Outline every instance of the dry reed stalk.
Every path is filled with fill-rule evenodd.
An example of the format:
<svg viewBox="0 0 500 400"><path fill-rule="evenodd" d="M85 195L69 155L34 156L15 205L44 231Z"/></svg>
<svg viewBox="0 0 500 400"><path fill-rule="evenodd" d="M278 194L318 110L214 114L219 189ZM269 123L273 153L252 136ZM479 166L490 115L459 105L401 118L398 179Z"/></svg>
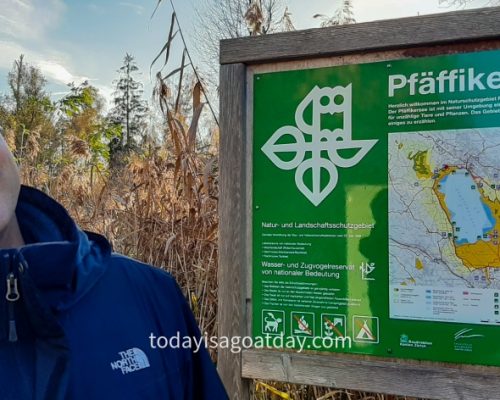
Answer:
<svg viewBox="0 0 500 400"><path fill-rule="evenodd" d="M26 160L22 169L24 182L47 192L63 204L83 228L105 234L113 244L115 250L169 271L177 279L187 296L203 331L216 336L216 285L217 237L215 233L217 229L217 188L211 184L214 179L205 175L206 157L192 153L181 155L182 161L177 172L170 167L180 156L161 150L147 157L134 156L126 167L110 180L108 176L97 176L92 188L89 183L88 171L83 171L70 165L63 168L60 173L49 178ZM211 186L206 189L207 181Z"/></svg>

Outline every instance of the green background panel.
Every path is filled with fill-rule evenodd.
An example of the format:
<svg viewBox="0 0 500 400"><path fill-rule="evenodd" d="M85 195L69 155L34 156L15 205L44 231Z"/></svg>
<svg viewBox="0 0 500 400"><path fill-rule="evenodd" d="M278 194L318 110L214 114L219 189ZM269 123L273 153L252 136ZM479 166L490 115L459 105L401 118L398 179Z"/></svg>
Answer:
<svg viewBox="0 0 500 400"><path fill-rule="evenodd" d="M496 339L499 330L497 326L393 319L389 319L388 188L388 136L390 132L408 132L490 127L500 127L500 114L440 118L434 123L388 127L388 104L437 101L475 97L500 97L500 90L490 89L471 92L451 92L410 96L407 90L398 90L393 98L388 97L388 75L433 72L436 77L441 70L474 68L476 72L490 73L499 70L500 51L483 52L304 70L256 74L254 78L253 109L253 209L252 213L253 239L252 291L253 301L252 327L254 337L262 336L264 328L263 322L269 311L281 319L276 329L287 337L293 335L295 316L303 313L308 318L314 313L314 324L309 320L309 328L319 337L322 331L322 314L346 315L346 331L352 339L359 333L359 316L364 316L370 326L378 318L377 339L366 342L353 340L351 349L314 348L318 350L462 363L500 365L500 347ZM295 186L295 170L282 170L275 166L261 149L275 131L284 126L296 126L295 109L313 88L344 86L352 84L352 136L354 140L377 139L377 143L358 164L350 168L338 168L338 185L319 206L314 206ZM286 267L262 268L262 261L290 263L326 263L355 266L352 271L340 272L340 278L296 277L261 274L263 270L290 270ZM359 237L299 237L306 232L316 235L323 233L347 234L348 230L308 229L293 228L294 224L308 222L375 223L375 228L358 231ZM291 243L308 242L307 255L282 253L283 259L263 257L264 242L276 251L275 256L279 257L279 247ZM473 328L475 333L485 335L481 339L468 341L470 351L457 351L453 335L463 328ZM338 116L327 116L322 119L322 129L335 129L340 123ZM360 267L362 263L374 264L376 268L370 276L374 280L362 280ZM290 304L293 291L300 286L303 304ZM432 343L418 348L405 346L408 340ZM277 223L277 228L265 228L262 223ZM332 302L332 289L337 300ZM291 227L280 225L293 223Z"/></svg>

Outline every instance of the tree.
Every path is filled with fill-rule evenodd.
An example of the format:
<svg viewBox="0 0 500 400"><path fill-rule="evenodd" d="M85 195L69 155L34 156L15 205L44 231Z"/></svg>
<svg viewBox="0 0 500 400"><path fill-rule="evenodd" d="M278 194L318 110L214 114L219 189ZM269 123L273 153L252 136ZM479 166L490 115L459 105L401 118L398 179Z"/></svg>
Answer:
<svg viewBox="0 0 500 400"><path fill-rule="evenodd" d="M341 6L337 9L332 17L329 17L323 14L318 14L314 15L314 18L318 18L322 21L321 23L321 27L335 26L347 24L352 24L356 22L354 16L353 9L352 0L342 0Z"/></svg>
<svg viewBox="0 0 500 400"><path fill-rule="evenodd" d="M282 0L204 0L196 10L197 14L197 24L195 46L202 60L203 68L210 84L216 86L218 78L218 68L219 42L223 39L236 38L245 36L266 34L283 30L282 26L289 22L290 14L284 19L285 9Z"/></svg>
<svg viewBox="0 0 500 400"><path fill-rule="evenodd" d="M137 139L145 131L146 119L146 115L148 108L146 103L142 98L143 91L141 83L134 78L138 70L134 57L127 53L124 58L122 67L118 70L119 78L115 82L114 103L114 107L111 112L111 117L112 121L122 127L122 132L113 140L113 144L117 149L129 150L135 148Z"/></svg>
<svg viewBox="0 0 500 400"><path fill-rule="evenodd" d="M60 135L60 141L62 145L69 142L70 153L81 157L86 160L85 166L91 165L91 173L95 167L100 170L105 168L109 158L109 143L112 138L119 135L121 130L117 125L112 123L109 119L104 117L103 113L104 107L104 100L99 94L97 89L86 81L77 86L73 83L69 84L70 92L59 101L59 108L62 114L59 121Z"/></svg>
<svg viewBox="0 0 500 400"><path fill-rule="evenodd" d="M23 157L30 135L37 135L42 138L50 136L54 131L52 120L54 106L45 90L46 84L46 79L37 68L26 63L22 54L19 59L14 62L12 70L8 73L8 85L10 89L10 93L3 99L0 109L0 123L7 129L13 132L14 137L13 150L16 157L21 158Z"/></svg>
<svg viewBox="0 0 500 400"><path fill-rule="evenodd" d="M289 11L288 7L286 7L282 18L280 22L281 30L284 32L288 32L296 30L291 17L291 13Z"/></svg>

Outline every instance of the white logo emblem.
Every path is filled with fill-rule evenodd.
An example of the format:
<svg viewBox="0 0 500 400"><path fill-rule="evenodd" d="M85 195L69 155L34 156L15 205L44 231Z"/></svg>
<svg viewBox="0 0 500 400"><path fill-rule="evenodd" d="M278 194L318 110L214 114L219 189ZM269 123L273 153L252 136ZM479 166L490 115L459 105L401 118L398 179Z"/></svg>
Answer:
<svg viewBox="0 0 500 400"><path fill-rule="evenodd" d="M482 338L485 335L479 334L470 333L474 330L473 329L469 329L465 328L467 329L463 329L455 333L454 337L455 341L462 339Z"/></svg>
<svg viewBox="0 0 500 400"><path fill-rule="evenodd" d="M339 86L332 88L328 87L322 88L314 87L298 106L295 115L296 126L285 126L278 129L261 149L278 168L285 170L296 169L295 176L295 182L298 189L312 203L317 207L335 188L338 181L337 167L348 168L357 165L379 140L352 140L352 84L345 87ZM332 130L322 129L321 117L326 114L342 114L342 127ZM339 154L339 150L354 150L358 150L352 157L344 158ZM304 178L307 171L311 171L311 188L306 185ZM293 159L287 160L280 158L279 153L294 153ZM305 121L305 114L308 109L312 110L311 125ZM293 142L279 143L280 139L287 136L292 136ZM322 170L327 171L328 177L326 184L322 182ZM323 151L327 154L327 158L322 156Z"/></svg>
<svg viewBox="0 0 500 400"><path fill-rule="evenodd" d="M149 361L145 353L141 350L137 348L132 348L125 351L122 351L118 353L122 359L110 363L113 370L121 369L122 374L126 374L150 367Z"/></svg>
<svg viewBox="0 0 500 400"><path fill-rule="evenodd" d="M375 263L362 262L360 266L360 268L362 275L362 280L375 280L375 278L369 276L375 269Z"/></svg>

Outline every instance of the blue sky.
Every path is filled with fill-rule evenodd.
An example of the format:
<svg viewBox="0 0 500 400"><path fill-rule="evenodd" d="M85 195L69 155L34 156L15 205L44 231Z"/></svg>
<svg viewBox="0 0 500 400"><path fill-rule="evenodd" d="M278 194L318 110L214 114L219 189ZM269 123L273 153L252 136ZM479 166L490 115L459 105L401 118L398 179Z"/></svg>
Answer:
<svg viewBox="0 0 500 400"><path fill-rule="evenodd" d="M26 61L39 67L50 82L49 89L53 94L67 90L65 84L72 81L78 82L87 79L107 97L112 93L112 82L117 76L116 70L120 67L126 51L132 54L138 62L145 83L149 83L149 66L166 38L170 11L168 7L160 7L157 15L152 20L150 17L155 5L153 1L130 0L126 1L110 0L87 1L83 0L0 0L0 92L6 91L6 76L14 61L21 53L25 54ZM184 15L184 6L179 9L179 14Z"/></svg>
<svg viewBox="0 0 500 400"><path fill-rule="evenodd" d="M73 81L79 83L86 78L101 91L105 98L110 98L114 80L126 52L132 54L137 60L145 87L145 95L150 96L151 86L148 67L166 40L171 10L168 0L163 0L156 15L149 19L158 0L0 0L0 93L6 91L6 77L14 61L21 53L25 54L26 61L39 67L49 81L49 90L55 96L67 90L65 84ZM439 4L439 0L354 0L354 13L358 22L440 12L450 10ZM332 15L341 0L286 0L297 29L317 27L320 22L311 17L317 13ZM202 0L173 0L190 49L194 53L193 41L194 5ZM470 6L482 6L488 1L474 0ZM199 59L193 53L195 64Z"/></svg>

